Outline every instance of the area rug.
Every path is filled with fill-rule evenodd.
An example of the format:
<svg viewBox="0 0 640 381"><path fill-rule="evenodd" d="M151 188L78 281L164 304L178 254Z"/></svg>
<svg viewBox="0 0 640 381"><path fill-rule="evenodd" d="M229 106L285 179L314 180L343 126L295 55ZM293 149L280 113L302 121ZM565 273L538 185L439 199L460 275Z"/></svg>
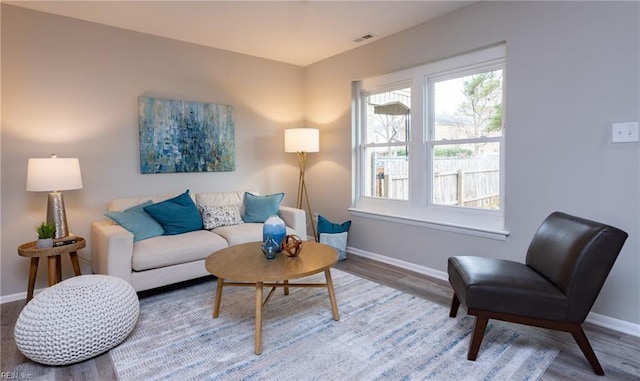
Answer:
<svg viewBox="0 0 640 381"><path fill-rule="evenodd" d="M466 356L474 321L461 307L457 318L448 318L448 308L333 268L332 272L341 320L333 321L327 290L322 288L293 288L287 297L279 288L266 305L263 314L263 354L254 355L254 327L255 289L250 287L226 287L223 292L220 316L212 319L215 284L214 280L140 299L140 320L128 339L109 353L119 380L426 380L537 380L559 352L528 335L499 322L489 322L478 358L475 362L467 361ZM303 281L324 281L323 275L316 275Z"/></svg>

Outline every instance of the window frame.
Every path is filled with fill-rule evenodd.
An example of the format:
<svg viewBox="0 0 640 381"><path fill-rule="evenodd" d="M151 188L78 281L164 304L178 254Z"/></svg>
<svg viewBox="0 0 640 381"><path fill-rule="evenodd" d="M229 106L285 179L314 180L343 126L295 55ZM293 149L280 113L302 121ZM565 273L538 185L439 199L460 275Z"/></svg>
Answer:
<svg viewBox="0 0 640 381"><path fill-rule="evenodd" d="M353 180L352 214L363 217L380 219L465 233L503 240L509 233L504 229L506 141L506 45L502 43L487 48L412 68L354 82L352 88L354 150L353 155ZM461 77L495 69L502 69L502 102L503 112L502 117L503 129L500 137L473 138L473 142L488 141L497 141L500 145L499 175L500 179L499 193L500 205L499 210L492 210L459 206L434 204L432 200L433 158L432 154L434 147L444 144L459 144L460 140L435 141L430 138L434 135L435 121L433 91L433 83L447 79ZM410 135L406 142L409 152L409 200L403 200L372 197L364 195L366 158L364 157L366 137L366 109L365 100L368 95L407 87L410 83L411 91L411 120Z"/></svg>

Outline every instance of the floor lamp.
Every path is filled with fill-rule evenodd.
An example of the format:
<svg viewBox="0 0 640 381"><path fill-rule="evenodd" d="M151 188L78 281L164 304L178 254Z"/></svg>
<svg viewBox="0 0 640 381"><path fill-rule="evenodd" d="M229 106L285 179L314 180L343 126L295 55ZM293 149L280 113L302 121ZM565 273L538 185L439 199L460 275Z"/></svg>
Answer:
<svg viewBox="0 0 640 381"><path fill-rule="evenodd" d="M69 236L63 197L59 191L79 189L83 188L79 162L78 158L58 158L55 154L50 158L30 158L28 161L26 190L39 192L44 191L48 192L47 214L46 221L55 225L55 233L53 238L58 239Z"/></svg>
<svg viewBox="0 0 640 381"><path fill-rule="evenodd" d="M306 205L307 213L310 219L315 242L317 238L315 225L305 184L305 173L307 153L319 152L319 130L310 128L297 128L293 129L286 129L284 137L285 143L285 152L290 153L296 153L298 158L299 168L299 176L296 207L303 210L303 198L306 199Z"/></svg>

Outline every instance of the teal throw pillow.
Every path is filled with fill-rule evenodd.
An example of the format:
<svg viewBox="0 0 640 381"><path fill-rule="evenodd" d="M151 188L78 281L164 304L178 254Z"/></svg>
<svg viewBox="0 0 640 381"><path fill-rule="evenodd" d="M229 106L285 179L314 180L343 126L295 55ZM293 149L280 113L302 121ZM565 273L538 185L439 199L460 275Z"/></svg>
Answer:
<svg viewBox="0 0 640 381"><path fill-rule="evenodd" d="M244 203L245 201L245 213L242 220L247 223L263 223L269 217L273 215L278 215L280 204L284 196L284 193L279 193L270 195L262 196L255 195L249 192L245 192Z"/></svg>
<svg viewBox="0 0 640 381"><path fill-rule="evenodd" d="M320 215L318 215L318 234L323 233L339 233L348 232L351 224L350 220L345 222L341 224L333 223L327 219Z"/></svg>
<svg viewBox="0 0 640 381"><path fill-rule="evenodd" d="M150 215L145 212L143 208L153 204L150 200L140 204L129 208L123 211L113 211L105 213L105 216L115 222L134 235L134 242L162 235L164 231L163 227L155 220Z"/></svg>
<svg viewBox="0 0 640 381"><path fill-rule="evenodd" d="M351 224L350 220L340 224L332 222L322 216L318 215L318 240L319 242L335 248L338 253L338 260L342 260L346 259L346 252L348 233Z"/></svg>
<svg viewBox="0 0 640 381"><path fill-rule="evenodd" d="M203 224L201 216L195 204L189 195L189 189L182 194L176 197L144 207L143 209L157 221L161 225L164 230L164 235L174 235L203 229Z"/></svg>

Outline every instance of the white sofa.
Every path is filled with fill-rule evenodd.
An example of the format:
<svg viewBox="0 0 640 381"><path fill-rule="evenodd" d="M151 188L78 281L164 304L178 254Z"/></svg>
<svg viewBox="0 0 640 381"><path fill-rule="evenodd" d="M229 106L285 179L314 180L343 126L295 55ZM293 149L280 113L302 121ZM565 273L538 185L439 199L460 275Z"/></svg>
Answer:
<svg viewBox="0 0 640 381"><path fill-rule="evenodd" d="M200 277L210 275L205 268L204 261L211 253L226 247L243 243L262 240L262 223L245 223L229 226L222 226L209 230L200 230L174 235L162 235L134 242L134 235L110 219L93 222L91 229L91 245L92 269L94 273L115 276L123 279L130 283L137 292ZM239 204L241 215L244 211L244 191L210 192L191 194L196 205L224 205ZM296 234L306 241L306 216L304 210L284 206L280 206L279 215L287 226L287 234ZM122 198L111 201L107 211L121 211L149 200L155 203L177 196L177 193L144 197Z"/></svg>

